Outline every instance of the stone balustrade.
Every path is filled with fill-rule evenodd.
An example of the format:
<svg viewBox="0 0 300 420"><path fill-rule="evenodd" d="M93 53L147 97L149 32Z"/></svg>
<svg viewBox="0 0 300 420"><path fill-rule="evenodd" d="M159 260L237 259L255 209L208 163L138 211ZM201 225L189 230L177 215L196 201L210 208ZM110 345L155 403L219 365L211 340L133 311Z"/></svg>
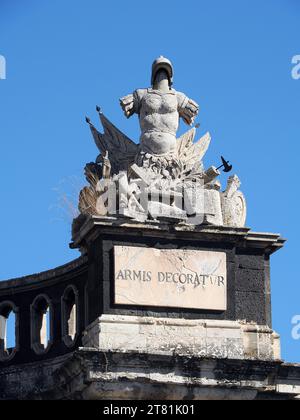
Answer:
<svg viewBox="0 0 300 420"><path fill-rule="evenodd" d="M82 257L64 266L44 273L17 279L6 281L0 283L0 367L22 364L51 359L70 353L81 345L82 335L87 325L86 308L86 289L88 266L86 257Z"/></svg>

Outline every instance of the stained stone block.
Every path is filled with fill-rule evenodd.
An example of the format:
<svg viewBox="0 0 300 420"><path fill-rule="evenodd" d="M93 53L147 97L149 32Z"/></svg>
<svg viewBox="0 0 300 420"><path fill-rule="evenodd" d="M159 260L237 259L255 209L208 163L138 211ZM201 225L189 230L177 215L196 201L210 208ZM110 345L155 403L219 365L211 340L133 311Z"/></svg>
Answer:
<svg viewBox="0 0 300 420"><path fill-rule="evenodd" d="M238 254L238 268L243 269L260 270L264 270L265 260L263 255L248 255Z"/></svg>
<svg viewBox="0 0 300 420"><path fill-rule="evenodd" d="M228 338L227 337L226 345L227 351L227 355L228 359L237 359L242 360L247 358L244 347L240 339Z"/></svg>
<svg viewBox="0 0 300 420"><path fill-rule="evenodd" d="M237 279L236 290L240 292L252 292L257 293L264 294L265 290L265 275L263 270L237 269Z"/></svg>
<svg viewBox="0 0 300 420"><path fill-rule="evenodd" d="M245 332L244 335L244 340L245 354L246 358L251 359L257 359L259 355L258 352L258 336L257 332Z"/></svg>
<svg viewBox="0 0 300 420"><path fill-rule="evenodd" d="M205 214L206 222L213 225L218 226L222 226L223 224L223 220L221 202L221 197L219 191L213 190L205 190L205 195L204 193L205 201Z"/></svg>
<svg viewBox="0 0 300 420"><path fill-rule="evenodd" d="M274 356L273 337L271 333L270 334L262 333L258 333L258 358L262 360L274 360Z"/></svg>
<svg viewBox="0 0 300 420"><path fill-rule="evenodd" d="M225 321L209 321L161 318L116 316L105 315L98 319L86 330L83 341L85 347L93 347L103 351L137 352L153 354L166 354L195 355L204 357L217 358L270 360L277 359L279 355L277 342L271 329L254 325L247 326L246 323Z"/></svg>
<svg viewBox="0 0 300 420"><path fill-rule="evenodd" d="M242 320L244 319L248 322L256 322L260 325L269 325L269 315L267 312L268 309L266 305L266 297L263 293L249 292L244 292L236 291L236 318Z"/></svg>

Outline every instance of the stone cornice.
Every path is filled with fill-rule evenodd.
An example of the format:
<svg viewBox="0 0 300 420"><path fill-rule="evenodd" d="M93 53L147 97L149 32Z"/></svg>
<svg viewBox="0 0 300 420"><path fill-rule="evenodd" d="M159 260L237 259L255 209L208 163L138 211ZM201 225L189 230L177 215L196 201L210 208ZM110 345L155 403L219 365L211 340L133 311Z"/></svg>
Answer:
<svg viewBox="0 0 300 420"><path fill-rule="evenodd" d="M140 223L135 221L122 220L114 218L92 216L88 218L70 245L71 248L81 248L92 241L101 234L111 234L128 236L132 235L140 237L150 233L152 237L162 237L166 239L179 239L191 241L206 241L231 243L238 248L242 248L246 246L263 250L270 255L283 247L286 240L282 238L280 234L273 233L255 232L251 231L250 228L234 228L210 226L195 226L182 223L178 224L172 224L157 222Z"/></svg>

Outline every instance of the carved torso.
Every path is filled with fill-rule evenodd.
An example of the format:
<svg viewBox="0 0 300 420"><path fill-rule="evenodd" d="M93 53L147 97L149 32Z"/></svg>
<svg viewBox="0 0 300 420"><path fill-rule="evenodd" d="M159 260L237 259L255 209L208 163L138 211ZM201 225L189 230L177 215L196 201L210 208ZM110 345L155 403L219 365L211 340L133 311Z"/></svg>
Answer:
<svg viewBox="0 0 300 420"><path fill-rule="evenodd" d="M142 97L140 101L139 111L139 115L141 130L142 131L140 141L143 151L156 155L173 154L176 152L176 135L179 124L178 99L175 92L165 93L149 89Z"/></svg>
<svg viewBox="0 0 300 420"><path fill-rule="evenodd" d="M165 132L176 136L176 131L177 133L179 123L178 100L175 92L166 93L162 93L158 91L150 90L142 97L140 108L140 121L142 130L142 134L153 131L160 132Z"/></svg>
<svg viewBox="0 0 300 420"><path fill-rule="evenodd" d="M166 92L149 88L136 90L133 94L121 99L121 104L128 118L135 113L139 115L141 130L140 144L142 153L147 153L156 156L168 156L177 157L177 143L176 136L179 126L179 118L182 117L186 123L192 125L198 113L198 105L183 94L172 89Z"/></svg>

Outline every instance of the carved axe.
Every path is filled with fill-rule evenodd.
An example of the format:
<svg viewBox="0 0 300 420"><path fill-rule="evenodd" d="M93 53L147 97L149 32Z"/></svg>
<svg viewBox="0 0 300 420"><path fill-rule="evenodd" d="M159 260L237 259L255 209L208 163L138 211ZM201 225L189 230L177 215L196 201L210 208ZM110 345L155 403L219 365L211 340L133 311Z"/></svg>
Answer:
<svg viewBox="0 0 300 420"><path fill-rule="evenodd" d="M224 168L223 172L227 173L231 171L233 167L233 166L229 164L229 161L226 161L224 157L222 156L221 155L222 165L216 169L219 170L224 167Z"/></svg>

